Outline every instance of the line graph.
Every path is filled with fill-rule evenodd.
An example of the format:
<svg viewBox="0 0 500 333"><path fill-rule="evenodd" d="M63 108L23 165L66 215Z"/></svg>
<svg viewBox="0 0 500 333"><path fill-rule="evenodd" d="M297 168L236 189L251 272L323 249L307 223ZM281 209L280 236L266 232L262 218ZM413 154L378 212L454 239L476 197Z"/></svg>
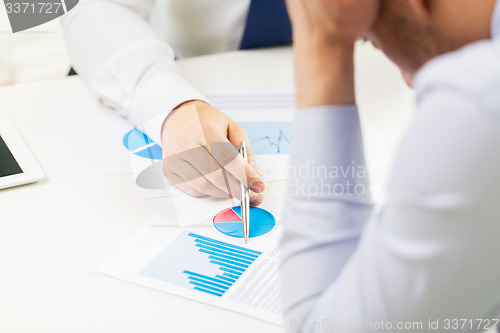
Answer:
<svg viewBox="0 0 500 333"><path fill-rule="evenodd" d="M239 124L247 131L252 149L255 155L266 154L290 154L292 138L292 122L243 122Z"/></svg>

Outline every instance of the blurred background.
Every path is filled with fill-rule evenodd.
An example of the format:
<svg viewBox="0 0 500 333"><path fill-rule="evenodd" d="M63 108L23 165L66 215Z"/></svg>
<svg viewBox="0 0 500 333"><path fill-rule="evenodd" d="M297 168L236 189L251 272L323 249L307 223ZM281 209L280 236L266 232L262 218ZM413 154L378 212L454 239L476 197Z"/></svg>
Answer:
<svg viewBox="0 0 500 333"><path fill-rule="evenodd" d="M24 32L12 33L4 4L0 5L0 86L4 86L24 82L61 78L66 76L70 68L70 62L66 51L64 38L59 19L57 19Z"/></svg>

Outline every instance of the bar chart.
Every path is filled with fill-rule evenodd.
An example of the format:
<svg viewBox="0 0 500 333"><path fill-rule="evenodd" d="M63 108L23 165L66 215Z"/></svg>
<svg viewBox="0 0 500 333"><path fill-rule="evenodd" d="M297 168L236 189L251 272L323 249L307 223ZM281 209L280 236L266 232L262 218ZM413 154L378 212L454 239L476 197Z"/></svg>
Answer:
<svg viewBox="0 0 500 333"><path fill-rule="evenodd" d="M245 248L193 233L185 231L166 248L139 273L145 276L219 297L223 295L241 276L256 259L261 255L260 251Z"/></svg>

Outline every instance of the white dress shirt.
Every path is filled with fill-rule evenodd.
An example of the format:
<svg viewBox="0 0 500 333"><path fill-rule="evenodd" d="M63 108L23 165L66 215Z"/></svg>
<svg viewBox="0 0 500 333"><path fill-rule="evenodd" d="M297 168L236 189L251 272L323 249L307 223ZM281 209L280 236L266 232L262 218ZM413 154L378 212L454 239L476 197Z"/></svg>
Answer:
<svg viewBox="0 0 500 333"><path fill-rule="evenodd" d="M327 106L301 110L296 119L289 190L290 194L284 216L285 231L282 243L284 256L282 265L285 315L285 323L288 332L480 332L487 323L479 320L500 318L500 0L492 24L492 40L478 42L430 61L417 74L415 83L418 111L396 155L385 203L374 212L368 192L368 179L363 171L364 160L357 106Z"/></svg>
<svg viewBox="0 0 500 333"><path fill-rule="evenodd" d="M250 0L83 0L75 8L63 17L63 25L65 29L69 53L75 69L97 95L108 105L127 117L137 126L143 126L147 134L156 142L160 143L160 129L163 121L170 111L187 100L208 100L183 77L174 59L185 57L228 51L237 49L243 34L249 7Z"/></svg>

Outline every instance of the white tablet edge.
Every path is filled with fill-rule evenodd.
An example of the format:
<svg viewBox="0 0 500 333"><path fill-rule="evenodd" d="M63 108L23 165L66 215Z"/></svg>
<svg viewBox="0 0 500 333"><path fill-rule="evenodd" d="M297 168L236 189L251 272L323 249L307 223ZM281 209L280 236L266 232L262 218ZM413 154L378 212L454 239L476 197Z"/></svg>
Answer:
<svg viewBox="0 0 500 333"><path fill-rule="evenodd" d="M24 141L8 117L4 112L0 111L0 135L23 171L23 173L8 176L0 177L0 189L31 183L35 182L44 178L45 175Z"/></svg>

